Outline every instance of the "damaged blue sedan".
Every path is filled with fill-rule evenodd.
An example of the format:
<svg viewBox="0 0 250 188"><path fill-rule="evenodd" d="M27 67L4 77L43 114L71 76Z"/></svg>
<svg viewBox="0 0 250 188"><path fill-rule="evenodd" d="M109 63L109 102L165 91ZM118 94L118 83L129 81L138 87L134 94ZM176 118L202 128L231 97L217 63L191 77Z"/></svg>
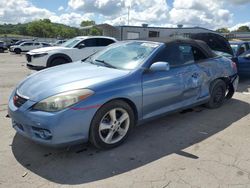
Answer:
<svg viewBox="0 0 250 188"><path fill-rule="evenodd" d="M41 71L30 76L20 83L13 92L9 100L8 112L15 130L20 134L38 143L53 146L66 145L90 141L95 147L105 149L120 145L128 136L135 124L141 124L147 120L172 112L178 111L198 105L204 104L209 108L218 108L228 99L232 97L237 87L238 82L237 69L235 63L228 59L217 55L202 41L185 39L175 39L162 42L136 41L127 41L114 44L83 61L60 66Z"/></svg>

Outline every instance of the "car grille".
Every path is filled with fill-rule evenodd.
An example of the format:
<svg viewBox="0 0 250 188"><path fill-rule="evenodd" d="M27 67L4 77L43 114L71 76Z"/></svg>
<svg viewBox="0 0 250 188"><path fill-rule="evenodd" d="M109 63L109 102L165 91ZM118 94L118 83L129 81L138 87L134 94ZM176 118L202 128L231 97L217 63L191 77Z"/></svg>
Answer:
<svg viewBox="0 0 250 188"><path fill-rule="evenodd" d="M26 58L28 62L31 62L31 55L27 54L26 53Z"/></svg>
<svg viewBox="0 0 250 188"><path fill-rule="evenodd" d="M13 98L14 104L15 106L19 108L20 107L26 102L27 102L27 99L21 97L16 94L15 94Z"/></svg>

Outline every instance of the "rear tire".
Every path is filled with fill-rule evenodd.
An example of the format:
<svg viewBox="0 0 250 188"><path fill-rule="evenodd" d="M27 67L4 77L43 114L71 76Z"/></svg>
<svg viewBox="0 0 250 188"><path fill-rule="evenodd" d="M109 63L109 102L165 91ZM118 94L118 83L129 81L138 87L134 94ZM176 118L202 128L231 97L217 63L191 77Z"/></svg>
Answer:
<svg viewBox="0 0 250 188"><path fill-rule="evenodd" d="M21 49L17 48L18 49L14 49L14 52L17 54L21 54Z"/></svg>
<svg viewBox="0 0 250 188"><path fill-rule="evenodd" d="M134 113L132 109L128 104L124 102L119 100L115 100L108 103L102 106L97 112L93 118L92 121L90 129L90 142L97 148L102 149L106 149L113 148L123 143L126 139L134 126L135 120L135 118Z"/></svg>
<svg viewBox="0 0 250 188"><path fill-rule="evenodd" d="M2 48L0 48L0 53L4 53L4 49Z"/></svg>
<svg viewBox="0 0 250 188"><path fill-rule="evenodd" d="M66 58L61 58L59 57L54 59L50 62L48 67L52 67L64 64L68 63L70 62L65 59Z"/></svg>
<svg viewBox="0 0 250 188"><path fill-rule="evenodd" d="M206 107L211 108L209 109L214 109L218 108L222 106L225 100L226 91L226 89L227 91L226 84L223 80L217 79L219 80L215 80L211 85L210 90L210 98L208 102L206 103Z"/></svg>

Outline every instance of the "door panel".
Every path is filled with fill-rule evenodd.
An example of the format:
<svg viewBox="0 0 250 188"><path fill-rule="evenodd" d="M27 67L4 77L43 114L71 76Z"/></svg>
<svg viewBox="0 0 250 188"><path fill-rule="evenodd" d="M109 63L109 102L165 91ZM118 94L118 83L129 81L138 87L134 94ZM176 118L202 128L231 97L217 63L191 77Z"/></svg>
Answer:
<svg viewBox="0 0 250 188"><path fill-rule="evenodd" d="M204 85L204 81L201 70L195 60L199 61L204 57L199 50L189 45L183 44L168 44L165 50L163 49L155 58L154 62L161 61L169 62L171 67L169 71L161 72L152 72L144 73L142 80L143 94L143 112L144 118L149 118L164 113L186 107L195 103L199 102L201 96L202 86Z"/></svg>
<svg viewBox="0 0 250 188"><path fill-rule="evenodd" d="M144 118L149 118L154 116L168 111L168 107L182 100L182 96L184 88L183 83L183 78L181 75L181 71L180 69L176 69L174 70L166 71L166 72L144 73L142 81L143 97L143 114Z"/></svg>
<svg viewBox="0 0 250 188"><path fill-rule="evenodd" d="M176 68L174 68L166 72L144 73L142 82L143 92L143 110L144 118L148 118L181 108L192 104L197 102L200 96L201 88L202 83L200 75L199 68L195 63L191 65L183 66Z"/></svg>
<svg viewBox="0 0 250 188"><path fill-rule="evenodd" d="M183 96L183 100L187 100L191 101L196 102L199 97L200 97L201 91L202 82L203 82L201 74L199 67L195 64L185 67L185 72L184 70L182 74L183 80L184 89Z"/></svg>
<svg viewBox="0 0 250 188"><path fill-rule="evenodd" d="M243 74L250 75L250 59L245 58L241 56L239 56L238 59L238 70L239 74ZM247 52L250 53L250 51Z"/></svg>

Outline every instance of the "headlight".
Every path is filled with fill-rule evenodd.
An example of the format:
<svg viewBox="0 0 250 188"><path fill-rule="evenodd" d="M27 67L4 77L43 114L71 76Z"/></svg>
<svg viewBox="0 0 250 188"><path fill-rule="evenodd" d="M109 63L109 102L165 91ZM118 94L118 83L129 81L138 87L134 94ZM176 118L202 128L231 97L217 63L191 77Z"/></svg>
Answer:
<svg viewBox="0 0 250 188"><path fill-rule="evenodd" d="M33 57L36 58L42 57L48 55L48 53L42 53L40 54L34 54Z"/></svg>
<svg viewBox="0 0 250 188"><path fill-rule="evenodd" d="M35 110L50 112L54 112L62 110L75 104L85 99L94 94L95 93L91 90L87 89L82 89L80 90L75 90L58 94L59 95L52 96L48 98L43 100L35 105L33 108Z"/></svg>

